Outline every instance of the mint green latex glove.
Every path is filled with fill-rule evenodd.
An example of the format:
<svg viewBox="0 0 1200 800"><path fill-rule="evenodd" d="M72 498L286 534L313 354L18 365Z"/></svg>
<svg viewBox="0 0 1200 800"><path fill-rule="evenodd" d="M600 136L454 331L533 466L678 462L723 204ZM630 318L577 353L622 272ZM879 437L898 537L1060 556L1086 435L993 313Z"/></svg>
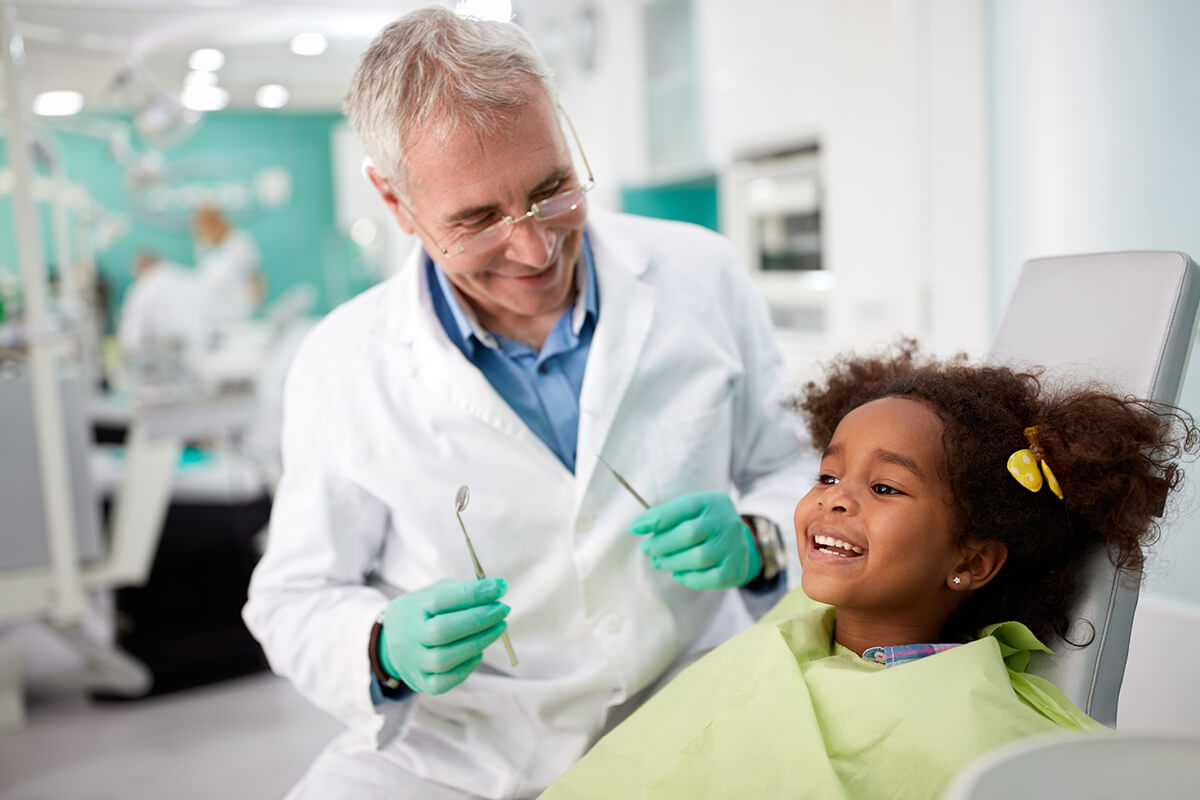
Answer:
<svg viewBox="0 0 1200 800"><path fill-rule="evenodd" d="M640 543L640 549L648 556L656 569L670 572L675 580L692 589L723 589L743 586L759 575L762 569L761 559L751 533L727 495L719 491L685 495L648 509L630 525L629 532L647 537Z"/></svg>
<svg viewBox="0 0 1200 800"><path fill-rule="evenodd" d="M483 651L506 630L505 618L511 608L497 600L506 593L507 585L503 579L490 577L480 580L445 579L419 590L398 596L385 608L379 646L381 664L388 673L401 680L414 691L435 694L444 693L464 681L481 661Z"/></svg>

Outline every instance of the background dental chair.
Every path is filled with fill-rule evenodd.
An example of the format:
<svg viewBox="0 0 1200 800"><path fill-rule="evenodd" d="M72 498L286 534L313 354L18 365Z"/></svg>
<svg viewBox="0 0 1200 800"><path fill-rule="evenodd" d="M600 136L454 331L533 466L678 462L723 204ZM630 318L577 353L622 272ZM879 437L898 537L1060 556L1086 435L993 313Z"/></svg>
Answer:
<svg viewBox="0 0 1200 800"><path fill-rule="evenodd" d="M1200 269L1185 253L1144 251L1095 254L1035 259L1025 263L991 350L989 361L1018 367L1045 366L1050 378L1102 382L1119 392L1171 403L1177 402L1200 307ZM1100 548L1092 556L1083 580L1084 590L1072 613L1071 640L1091 642L1079 648L1062 641L1049 642L1056 655L1035 655L1029 670L1052 681L1092 718L1114 727L1138 594L1137 578L1116 570Z"/></svg>

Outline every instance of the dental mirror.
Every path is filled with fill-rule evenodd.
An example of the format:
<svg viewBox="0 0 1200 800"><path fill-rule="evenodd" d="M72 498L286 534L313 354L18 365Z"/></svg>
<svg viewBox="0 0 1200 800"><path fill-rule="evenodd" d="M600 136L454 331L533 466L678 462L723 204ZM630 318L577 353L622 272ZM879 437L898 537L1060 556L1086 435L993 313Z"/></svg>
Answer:
<svg viewBox="0 0 1200 800"><path fill-rule="evenodd" d="M486 575L477 557L461 516L461 512L466 509L469 501L469 488L464 484L458 490L455 498L456 514L470 553L477 579L484 579ZM518 663L507 631L506 630L501 637L512 666L516 667Z"/></svg>

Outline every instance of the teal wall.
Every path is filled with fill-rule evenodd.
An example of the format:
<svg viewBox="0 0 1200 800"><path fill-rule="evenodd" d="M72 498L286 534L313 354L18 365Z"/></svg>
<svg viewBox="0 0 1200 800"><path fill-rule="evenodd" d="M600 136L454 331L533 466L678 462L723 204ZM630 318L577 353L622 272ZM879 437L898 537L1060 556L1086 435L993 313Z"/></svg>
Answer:
<svg viewBox="0 0 1200 800"><path fill-rule="evenodd" d="M247 215L244 229L253 237L261 250L269 300L296 283L309 283L317 290L317 312L322 312L366 286L364 279L353 277L363 272L354 265L355 251L336 231L330 148L330 132L342 119L337 114L292 114L273 112L223 112L207 114L187 140L165 151L167 165L202 165L216 160L225 165L241 164L250 172L267 168L283 168L291 177L290 200L283 206ZM155 249L165 257L188 265L194 261L192 238L182 215L169 229L149 222L135 213L135 197L126 184L123 169L109 153L107 142L101 138L57 131L48 134L61 155L69 181L85 185L95 202L128 221L128 232L105 251L96 253L99 269L113 287L113 297L119 299L130 279L130 265L136 252L144 248ZM0 266L15 271L17 266L10 198L0 198ZM48 263L53 262L48 211L42 208L44 255ZM7 153L0 139L0 164L7 164ZM135 139L135 149L144 149Z"/></svg>
<svg viewBox="0 0 1200 800"><path fill-rule="evenodd" d="M719 203L717 179L714 175L682 181L641 186L626 186L621 189L621 207L624 212L653 217L691 222L719 231Z"/></svg>

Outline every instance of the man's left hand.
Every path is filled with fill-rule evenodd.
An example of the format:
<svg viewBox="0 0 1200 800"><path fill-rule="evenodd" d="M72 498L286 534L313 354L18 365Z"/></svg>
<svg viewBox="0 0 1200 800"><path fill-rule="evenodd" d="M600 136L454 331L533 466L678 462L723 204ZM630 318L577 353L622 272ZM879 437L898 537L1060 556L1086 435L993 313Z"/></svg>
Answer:
<svg viewBox="0 0 1200 800"><path fill-rule="evenodd" d="M741 518L728 495L719 491L685 495L647 510L630 525L629 532L646 537L639 545L656 569L670 572L675 580L692 589L723 589L743 586L761 573L762 563L751 532Z"/></svg>

